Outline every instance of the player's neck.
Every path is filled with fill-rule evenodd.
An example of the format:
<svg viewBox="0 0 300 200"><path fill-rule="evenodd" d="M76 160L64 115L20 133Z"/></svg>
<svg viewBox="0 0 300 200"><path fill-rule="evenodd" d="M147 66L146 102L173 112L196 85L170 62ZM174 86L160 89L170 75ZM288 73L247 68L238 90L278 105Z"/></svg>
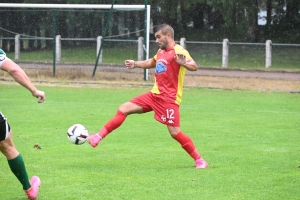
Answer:
<svg viewBox="0 0 300 200"><path fill-rule="evenodd" d="M177 44L173 41L169 43L166 49L166 50L171 49Z"/></svg>

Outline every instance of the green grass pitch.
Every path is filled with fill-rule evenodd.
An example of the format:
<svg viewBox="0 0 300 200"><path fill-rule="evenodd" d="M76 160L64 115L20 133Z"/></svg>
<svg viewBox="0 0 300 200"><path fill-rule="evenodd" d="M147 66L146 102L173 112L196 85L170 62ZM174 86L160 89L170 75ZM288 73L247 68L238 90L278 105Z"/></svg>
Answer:
<svg viewBox="0 0 300 200"><path fill-rule="evenodd" d="M208 169L194 169L194 162L184 151L177 142L170 137L165 126L155 121L152 113L129 116L122 126L109 135L94 149L86 143L78 146L72 144L68 141L66 131L72 124L80 123L86 126L90 133L97 132L115 113L119 105L137 95L150 89L138 87L126 88L54 87L46 86L38 87L46 92L47 100L39 105L27 90L18 85L0 85L0 98L1 110L6 116L12 128L14 141L17 148L23 155L29 176L38 175L42 182L39 194L39 199L89 200L102 199L108 200L131 199L169 199L190 200L207 199L211 200L230 199L272 200L277 199L299 199L300 167L300 95L288 93L269 93L246 91L233 91L185 88L181 110L181 130L191 137L200 152L210 165ZM20 184L11 172L3 155L0 161L0 199L27 199ZM43 148L39 151L33 147L37 143Z"/></svg>

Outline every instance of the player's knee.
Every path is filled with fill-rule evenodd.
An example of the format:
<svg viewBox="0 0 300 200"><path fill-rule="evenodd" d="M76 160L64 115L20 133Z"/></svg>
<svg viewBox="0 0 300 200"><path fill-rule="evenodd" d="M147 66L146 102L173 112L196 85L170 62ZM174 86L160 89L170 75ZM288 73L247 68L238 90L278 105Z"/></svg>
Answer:
<svg viewBox="0 0 300 200"><path fill-rule="evenodd" d="M175 137L180 131L181 133L180 127L176 126L167 126L169 132L172 137Z"/></svg>
<svg viewBox="0 0 300 200"><path fill-rule="evenodd" d="M124 113L126 110L126 103L125 103L121 105L120 105L118 109L120 111Z"/></svg>
<svg viewBox="0 0 300 200"><path fill-rule="evenodd" d="M178 134L171 133L173 132L169 132L171 137L175 138L174 137Z"/></svg>
<svg viewBox="0 0 300 200"><path fill-rule="evenodd" d="M169 132L172 138L173 136L173 138L181 131L174 130L170 130L169 128Z"/></svg>
<svg viewBox="0 0 300 200"><path fill-rule="evenodd" d="M126 114L127 114L128 110L129 110L127 106L126 107L126 103L121 105L120 105L118 109L118 111L123 113Z"/></svg>
<svg viewBox="0 0 300 200"><path fill-rule="evenodd" d="M12 159L16 157L19 153L14 144L12 138L12 131L10 130L7 138L1 141L0 144L0 150L7 159Z"/></svg>

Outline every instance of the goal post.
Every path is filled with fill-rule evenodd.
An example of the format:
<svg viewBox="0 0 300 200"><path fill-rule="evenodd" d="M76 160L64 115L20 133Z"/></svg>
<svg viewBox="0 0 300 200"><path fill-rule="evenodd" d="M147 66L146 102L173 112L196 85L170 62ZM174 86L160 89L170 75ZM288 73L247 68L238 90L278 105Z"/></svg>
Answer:
<svg viewBox="0 0 300 200"><path fill-rule="evenodd" d="M65 9L111 9L111 4L41 4L13 3L0 3L0 7L17 8L46 8ZM117 10L143 10L145 9L145 5L120 5L116 4L112 7Z"/></svg>
<svg viewBox="0 0 300 200"><path fill-rule="evenodd" d="M90 9L93 10L97 9L108 10L112 8L112 4L45 4L25 3L0 3L0 8L34 8L38 9L40 8L49 9L53 9L57 10L62 9L79 9L86 10ZM145 4L143 5L132 5L114 4L112 9L119 11L145 11L145 48L144 47L145 54L144 58L147 59L149 58L149 44L150 38L149 40L150 28L150 9L151 9L150 5ZM55 46L55 38L56 40L55 28L53 28L53 51L55 52L56 47ZM55 72L55 53L53 56L53 62L54 74ZM148 72L144 74L144 79L148 81Z"/></svg>

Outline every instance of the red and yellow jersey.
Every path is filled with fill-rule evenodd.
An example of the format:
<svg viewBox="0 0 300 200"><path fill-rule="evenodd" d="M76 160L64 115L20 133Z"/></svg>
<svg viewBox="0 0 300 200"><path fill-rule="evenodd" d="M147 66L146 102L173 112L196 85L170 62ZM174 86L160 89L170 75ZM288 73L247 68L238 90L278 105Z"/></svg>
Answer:
<svg viewBox="0 0 300 200"><path fill-rule="evenodd" d="M171 100L179 105L181 103L182 97L183 85L186 68L180 65L176 62L174 58L178 52L186 56L186 61L192 59L187 50L186 50L181 46L175 43L175 46L171 48L165 49L166 50L159 49L157 53L153 58L156 62L155 75L155 80L154 85L151 91L153 93L161 95L167 99Z"/></svg>

